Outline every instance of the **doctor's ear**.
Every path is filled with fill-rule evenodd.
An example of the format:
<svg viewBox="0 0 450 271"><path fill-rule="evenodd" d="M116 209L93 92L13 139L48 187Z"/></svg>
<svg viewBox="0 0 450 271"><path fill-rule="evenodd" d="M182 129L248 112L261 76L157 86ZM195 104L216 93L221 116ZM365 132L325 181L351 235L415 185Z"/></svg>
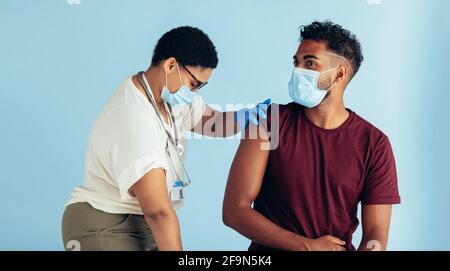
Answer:
<svg viewBox="0 0 450 271"><path fill-rule="evenodd" d="M176 59L173 57L171 57L163 61L162 65L164 70L167 74L172 72L172 71L176 70Z"/></svg>

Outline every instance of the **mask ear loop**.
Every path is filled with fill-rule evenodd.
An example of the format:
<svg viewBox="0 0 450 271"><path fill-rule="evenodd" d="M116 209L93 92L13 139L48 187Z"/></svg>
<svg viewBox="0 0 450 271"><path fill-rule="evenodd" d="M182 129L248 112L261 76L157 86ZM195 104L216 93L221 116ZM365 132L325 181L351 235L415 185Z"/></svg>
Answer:
<svg viewBox="0 0 450 271"><path fill-rule="evenodd" d="M340 65L337 66L337 67L330 69L326 71L320 73L320 75L327 73L336 69L340 67Z"/></svg>
<svg viewBox="0 0 450 271"><path fill-rule="evenodd" d="M180 83L180 89L183 85L183 81L182 83L181 75L178 63L176 63L179 77Z"/></svg>
<svg viewBox="0 0 450 271"><path fill-rule="evenodd" d="M328 92L329 91L335 86L337 82L334 82L326 91Z"/></svg>
<svg viewBox="0 0 450 271"><path fill-rule="evenodd" d="M169 90L167 85L168 79L168 75L166 71L165 73L165 86L167 90Z"/></svg>
<svg viewBox="0 0 450 271"><path fill-rule="evenodd" d="M327 52L327 54L340 58L347 62L350 62L344 57L333 53ZM337 67L330 69L326 71L320 73L319 76L321 75L329 72L339 68L341 66L340 63ZM329 91L335 86L337 82L334 82L329 88L324 91L328 91L327 92ZM350 66L351 68L351 65Z"/></svg>
<svg viewBox="0 0 450 271"><path fill-rule="evenodd" d="M326 71L319 74L319 77L323 74L334 70L340 67L340 65L338 65L338 66L332 69L330 69ZM336 84L338 82L335 82L327 89L323 91L327 91L327 92L331 90Z"/></svg>

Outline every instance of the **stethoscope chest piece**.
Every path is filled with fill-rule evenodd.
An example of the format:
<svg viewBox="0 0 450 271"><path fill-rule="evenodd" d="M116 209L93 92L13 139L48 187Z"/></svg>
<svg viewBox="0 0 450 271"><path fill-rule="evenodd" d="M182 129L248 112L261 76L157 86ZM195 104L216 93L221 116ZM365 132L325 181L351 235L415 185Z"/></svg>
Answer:
<svg viewBox="0 0 450 271"><path fill-rule="evenodd" d="M179 155L182 156L184 153L184 148L181 144L177 144L176 146L176 150Z"/></svg>

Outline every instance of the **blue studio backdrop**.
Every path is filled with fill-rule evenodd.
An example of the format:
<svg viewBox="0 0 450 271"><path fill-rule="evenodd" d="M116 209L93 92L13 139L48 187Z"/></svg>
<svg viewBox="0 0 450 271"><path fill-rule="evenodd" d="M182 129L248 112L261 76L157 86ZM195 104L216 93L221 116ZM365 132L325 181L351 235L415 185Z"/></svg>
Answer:
<svg viewBox="0 0 450 271"><path fill-rule="evenodd" d="M384 131L390 138L396 157L402 204L394 207L390 235L389 250L450 250L450 196L450 93L449 58L450 38L450 2L443 0L348 0L344 1L308 0L273 1L266 0L226 1L74 0L1 0L0 8L0 250L62 250L61 231L61 218L65 204L73 188L82 183L85 153L89 131L107 99L124 78L148 67L156 41L166 31L181 25L195 26L205 31L215 44L219 55L219 66L202 92L207 102L221 105L255 103L270 97L276 103L290 103L287 86L292 68L292 57L298 45L299 26L317 20L330 19L355 33L362 43L365 59L359 72L346 91L346 105ZM184 248L188 250L246 250L250 242L222 224L221 207L228 171L239 141L235 138L218 140L190 140L187 167L194 184L189 188L184 208L179 211ZM361 236L360 228L353 241L357 245Z"/></svg>

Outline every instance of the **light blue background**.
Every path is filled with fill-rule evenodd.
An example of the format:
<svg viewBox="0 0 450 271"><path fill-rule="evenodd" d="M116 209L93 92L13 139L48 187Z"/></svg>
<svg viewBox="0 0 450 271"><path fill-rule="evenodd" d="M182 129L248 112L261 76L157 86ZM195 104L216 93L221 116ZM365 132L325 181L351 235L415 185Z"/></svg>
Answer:
<svg viewBox="0 0 450 271"><path fill-rule="evenodd" d="M317 1L153 1L135 0L129 1L81 0L81 5L70 5L64 0L1 0L0 5L0 168L0 250L62 250L60 223L63 207L73 188L82 183L84 158L89 130L107 99L125 77L148 66L156 40L171 28L182 25L194 25L206 31L217 47L220 63L203 94L208 102L221 104L258 102L269 96L277 103L289 103L287 84L292 68L292 56L296 49L299 35L297 27L317 19L331 19L349 29L359 37L364 49L365 60L359 73L347 90L346 102L349 107L381 129L390 137L396 157L402 204L394 208L389 248L393 250L450 250L450 170L450 93L449 58L450 38L449 1L384 0L378 5L369 3L377 0ZM185 250L245 250L250 242L223 225L221 219L221 205L228 171L239 140L194 140L190 142L188 168L194 182L188 193L185 207L179 213ZM355 237L356 246L360 237L359 230Z"/></svg>

